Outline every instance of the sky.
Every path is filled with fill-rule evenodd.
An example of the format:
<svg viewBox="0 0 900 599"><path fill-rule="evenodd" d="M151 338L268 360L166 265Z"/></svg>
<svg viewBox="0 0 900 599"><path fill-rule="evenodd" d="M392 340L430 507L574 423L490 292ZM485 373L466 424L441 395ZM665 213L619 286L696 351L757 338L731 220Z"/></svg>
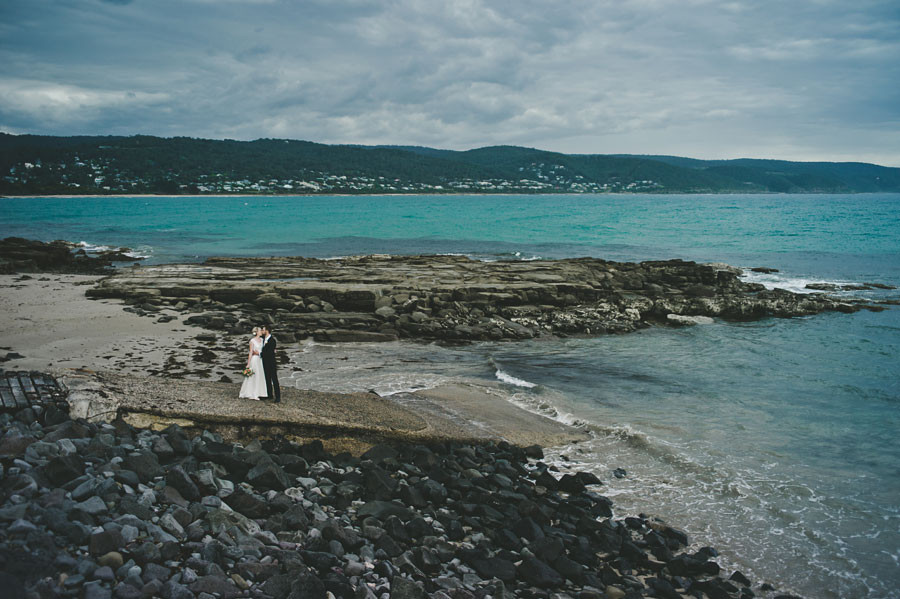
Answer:
<svg viewBox="0 0 900 599"><path fill-rule="evenodd" d="M378 0L0 0L0 131L17 134L186 136L220 139L291 138L327 143L420 145L457 150L507 144L571 153L668 154L708 159L741 157L866 162L900 167L900 0L675 0Z"/></svg>

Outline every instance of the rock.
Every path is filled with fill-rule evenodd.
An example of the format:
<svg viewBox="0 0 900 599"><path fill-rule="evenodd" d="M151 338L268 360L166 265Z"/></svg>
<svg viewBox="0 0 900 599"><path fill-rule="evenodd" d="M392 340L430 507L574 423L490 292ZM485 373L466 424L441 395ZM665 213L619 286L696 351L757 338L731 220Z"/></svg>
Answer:
<svg viewBox="0 0 900 599"><path fill-rule="evenodd" d="M539 559L548 563L554 561L565 552L565 547L562 541L557 537L545 537L536 541L528 546L532 553Z"/></svg>
<svg viewBox="0 0 900 599"><path fill-rule="evenodd" d="M90 535L89 548L91 555L99 556L103 555L104 561L100 564L115 567L116 559L116 555L120 561L123 557L115 551L124 546L124 540L120 531L112 529L94 532Z"/></svg>
<svg viewBox="0 0 900 599"><path fill-rule="evenodd" d="M253 494L248 493L242 489L238 488L231 495L226 498L226 502L231 508L249 518L265 518L269 513L269 506L263 499Z"/></svg>
<svg viewBox="0 0 900 599"><path fill-rule="evenodd" d="M671 324L682 326L691 326L705 324L710 324L714 323L714 319L706 316L687 316L676 314L666 314L667 321Z"/></svg>
<svg viewBox="0 0 900 599"><path fill-rule="evenodd" d="M97 515L108 511L107 504L99 497L93 496L88 499L75 505L75 508L85 513L92 515Z"/></svg>
<svg viewBox="0 0 900 599"><path fill-rule="evenodd" d="M519 576L529 584L542 588L555 588L564 584L564 579L552 568L541 560L533 557L523 559L518 568Z"/></svg>
<svg viewBox="0 0 900 599"><path fill-rule="evenodd" d="M143 599L144 595L140 589L131 584L122 582L113 589L115 599Z"/></svg>
<svg viewBox="0 0 900 599"><path fill-rule="evenodd" d="M393 558L403 554L403 548L389 534L385 533L380 536L375 542L375 546L376 550L383 551L388 557Z"/></svg>
<svg viewBox="0 0 900 599"><path fill-rule="evenodd" d="M156 476L160 476L162 472L157 456L153 453L149 451L144 451L136 454L125 456L123 463L123 467L136 473L142 483L147 483L153 480Z"/></svg>
<svg viewBox="0 0 900 599"><path fill-rule="evenodd" d="M154 442L152 446L152 450L162 461L167 461L175 456L176 452L165 436L159 436Z"/></svg>
<svg viewBox="0 0 900 599"><path fill-rule="evenodd" d="M201 495L197 486L181 466L175 466L170 468L166 475L166 483L180 493L182 497L189 501L198 501Z"/></svg>
<svg viewBox="0 0 900 599"><path fill-rule="evenodd" d="M37 440L34 437L22 434L19 430L11 430L0 439L0 456L20 457L31 444Z"/></svg>
<svg viewBox="0 0 900 599"><path fill-rule="evenodd" d="M159 525L167 532L177 538L183 538L185 535L185 531L181 524L179 523L171 513L167 513L160 518Z"/></svg>
<svg viewBox="0 0 900 599"><path fill-rule="evenodd" d="M25 535L38 529L35 525L28 521L20 518L12 522L7 529L7 533L14 535Z"/></svg>
<svg viewBox="0 0 900 599"><path fill-rule="evenodd" d="M362 518L371 516L383 521L390 516L396 516L402 520L409 520L412 516L412 511L407 507L395 502L389 501L374 500L368 502L360 508L357 512L358 517Z"/></svg>
<svg viewBox="0 0 900 599"><path fill-rule="evenodd" d="M681 594L677 592L671 583L666 580L661 578L651 577L646 580L646 584L653 590L654 596L663 599L682 599Z"/></svg>
<svg viewBox="0 0 900 599"><path fill-rule="evenodd" d="M222 599L235 599L241 595L239 590L231 579L224 576L210 575L201 577L189 586L190 591L196 594L201 593L207 593L218 596Z"/></svg>
<svg viewBox="0 0 900 599"><path fill-rule="evenodd" d="M112 591L98 582L91 582L86 584L82 588L82 599L112 599Z"/></svg>
<svg viewBox="0 0 900 599"><path fill-rule="evenodd" d="M291 583L290 588L290 592L287 596L288 599L326 599L326 590L324 585L320 579L314 574L309 572L305 572L296 577Z"/></svg>
<svg viewBox="0 0 900 599"><path fill-rule="evenodd" d="M368 496L380 500L390 500L393 496L394 492L398 485L398 481L392 477L385 471L378 467L371 467L365 474L365 480Z"/></svg>
<svg viewBox="0 0 900 599"><path fill-rule="evenodd" d="M96 495L101 484L101 481L95 478L91 478L78 485L71 493L72 498L76 501L82 501L91 496Z"/></svg>
<svg viewBox="0 0 900 599"><path fill-rule="evenodd" d="M559 490L569 493L580 493L586 490L585 484L578 476L571 474L565 474L558 482L558 486Z"/></svg>
<svg viewBox="0 0 900 599"><path fill-rule="evenodd" d="M286 599L291 591L292 578L286 574L278 574L267 579L265 583L261 586L264 593L276 599Z"/></svg>
<svg viewBox="0 0 900 599"><path fill-rule="evenodd" d="M344 565L343 569L346 575L351 577L358 576L362 576L366 571L365 565L359 562L354 561L350 560Z"/></svg>
<svg viewBox="0 0 900 599"><path fill-rule="evenodd" d="M768 274L775 273L779 272L779 269L772 268L768 267L755 267L750 269L752 272Z"/></svg>
<svg viewBox="0 0 900 599"><path fill-rule="evenodd" d="M532 542L540 540L545 536L540 526L531 518L523 518L514 523L512 530L519 538L524 538Z"/></svg>
<svg viewBox="0 0 900 599"><path fill-rule="evenodd" d="M109 566L102 566L95 569L93 573L93 578L99 580L106 582L113 582L115 579L114 569Z"/></svg>
<svg viewBox="0 0 900 599"><path fill-rule="evenodd" d="M610 585L606 587L605 592L607 599L624 599L626 596L626 592L622 589L618 587Z"/></svg>
<svg viewBox="0 0 900 599"><path fill-rule="evenodd" d="M290 486L290 480L281 467L269 460L265 460L260 462L249 471L247 475L247 481L255 487L262 489L273 489L282 491Z"/></svg>
<svg viewBox="0 0 900 599"><path fill-rule="evenodd" d="M117 551L111 551L104 554L97 559L97 563L101 566L107 566L115 570L116 570L122 566L124 562L122 554Z"/></svg>
<svg viewBox="0 0 900 599"><path fill-rule="evenodd" d="M255 298L254 303L259 307L265 309L276 309L280 308L289 310L294 307L294 302L275 293L264 293Z"/></svg>
<svg viewBox="0 0 900 599"><path fill-rule="evenodd" d="M194 599L194 595L187 586L170 580L164 584L160 594L163 599Z"/></svg>
<svg viewBox="0 0 900 599"><path fill-rule="evenodd" d="M183 429L174 423L162 431L162 435L177 455L185 456L191 454L192 450L192 445L186 434L184 433Z"/></svg>
<svg viewBox="0 0 900 599"><path fill-rule="evenodd" d="M232 573L230 577L235 584L237 588L243 591L249 590L250 586L244 578L237 573Z"/></svg>
<svg viewBox="0 0 900 599"><path fill-rule="evenodd" d="M516 567L514 563L508 560L498 557L471 558L467 563L483 578L488 579L495 577L506 583L513 583L516 579Z"/></svg>
<svg viewBox="0 0 900 599"><path fill-rule="evenodd" d="M89 296L129 298L152 309L167 303L183 311L202 306L229 309L225 311L192 313L185 322L209 328L234 330L241 317L273 320L268 311L278 310L280 324L286 329L285 342L294 332L327 341L380 341L406 337L439 340L517 339L556 334L595 334L631 332L665 319L667 314L748 319L770 316L796 316L835 310L857 310L861 307L807 294L773 293L758 284L741 282L741 270L722 264L701 264L677 260L618 263L595 259L544 260L529 264L513 261L483 262L452 256L368 256L324 261L307 258L210 258L205 265L180 265L174 282L171 270L155 267L117 271L93 288ZM249 290L245 280L278 279L277 289L265 285ZM318 297L309 291L312 284Z"/></svg>
<svg viewBox="0 0 900 599"><path fill-rule="evenodd" d="M421 586L414 581L403 577L397 576L392 580L391 595L391 599L425 599L426 595Z"/></svg>
<svg viewBox="0 0 900 599"><path fill-rule="evenodd" d="M84 462L78 455L68 455L52 458L43 469L45 475L53 485L59 487L81 475L84 470Z"/></svg>
<svg viewBox="0 0 900 599"><path fill-rule="evenodd" d="M396 449L388 445L382 444L376 444L360 456L360 460L370 460L377 464L379 464L384 461L397 459L400 454Z"/></svg>

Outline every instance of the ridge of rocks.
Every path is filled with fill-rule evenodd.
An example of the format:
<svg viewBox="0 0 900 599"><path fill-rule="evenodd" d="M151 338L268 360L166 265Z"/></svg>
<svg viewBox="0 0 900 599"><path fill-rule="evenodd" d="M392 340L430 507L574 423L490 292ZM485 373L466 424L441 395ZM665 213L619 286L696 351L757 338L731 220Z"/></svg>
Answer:
<svg viewBox="0 0 900 599"><path fill-rule="evenodd" d="M324 260L298 257L264 258L211 258L200 264L175 264L119 269L87 291L87 297L123 299L132 311L155 317L162 308L187 315L185 323L213 330L244 333L256 323L276 323L281 339L312 337L321 341L387 341L402 338L453 341L526 339L545 336L594 335L631 332L655 324L681 326L701 323L710 318L739 320L810 315L828 311L853 312L863 309L877 311L885 309L868 301L819 293L799 294L740 280L741 270L727 265L674 260L628 263L589 258L556 260L483 262L460 256L395 256L375 255Z"/></svg>

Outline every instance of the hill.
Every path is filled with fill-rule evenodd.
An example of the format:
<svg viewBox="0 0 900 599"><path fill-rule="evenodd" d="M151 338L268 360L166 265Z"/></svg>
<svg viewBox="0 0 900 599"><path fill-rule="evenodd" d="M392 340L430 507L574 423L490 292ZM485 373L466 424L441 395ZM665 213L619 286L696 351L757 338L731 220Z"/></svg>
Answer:
<svg viewBox="0 0 900 599"><path fill-rule="evenodd" d="M592 193L615 192L688 193L719 192L846 193L900 191L900 169L862 163L791 162L772 160L700 160L670 156L604 155L565 154L515 146L498 146L459 151L413 146L375 146L329 145L306 141L275 139L245 141L139 136L62 137L0 134L0 193L14 195L71 194L205 194L228 193L255 194L342 193Z"/></svg>

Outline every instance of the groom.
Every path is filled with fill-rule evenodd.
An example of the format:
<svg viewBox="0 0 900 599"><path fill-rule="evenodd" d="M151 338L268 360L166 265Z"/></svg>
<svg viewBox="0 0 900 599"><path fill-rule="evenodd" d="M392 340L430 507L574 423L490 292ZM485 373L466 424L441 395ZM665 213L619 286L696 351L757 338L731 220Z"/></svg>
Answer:
<svg viewBox="0 0 900 599"><path fill-rule="evenodd" d="M261 357L266 385L268 398L274 398L274 403L280 403L281 399L280 394L280 388L277 376L277 364L275 355L276 345L276 339L271 335L271 331L268 324L262 327L264 333L263 346L261 353Z"/></svg>

